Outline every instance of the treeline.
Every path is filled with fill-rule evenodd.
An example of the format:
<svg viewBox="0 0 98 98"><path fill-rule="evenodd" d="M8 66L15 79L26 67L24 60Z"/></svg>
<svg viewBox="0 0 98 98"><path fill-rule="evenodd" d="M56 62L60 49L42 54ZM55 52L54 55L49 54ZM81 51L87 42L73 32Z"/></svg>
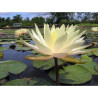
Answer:
<svg viewBox="0 0 98 98"><path fill-rule="evenodd" d="M91 24L98 24L98 13L96 12L50 12L50 17L46 18L46 19L43 17L33 17L32 19L28 19L30 18L28 17L24 19L22 19L24 18L20 16L22 15L19 15L13 16L13 19L10 19L10 17L7 17L6 19L2 17L0 17L0 27L4 27L7 26L12 27L13 25L13 23L22 23L22 26L34 26L34 23L37 23L39 25L43 25L44 23L53 24L88 24L86 23Z"/></svg>

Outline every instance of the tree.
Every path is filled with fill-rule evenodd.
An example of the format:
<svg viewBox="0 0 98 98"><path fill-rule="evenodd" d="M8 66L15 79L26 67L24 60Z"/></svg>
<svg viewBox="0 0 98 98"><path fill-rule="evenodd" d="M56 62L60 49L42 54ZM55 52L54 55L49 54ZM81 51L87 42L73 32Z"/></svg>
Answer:
<svg viewBox="0 0 98 98"><path fill-rule="evenodd" d="M13 16L13 22L16 23L21 23L22 22L22 18L21 15L15 15L17 16Z"/></svg>
<svg viewBox="0 0 98 98"><path fill-rule="evenodd" d="M22 24L23 22L23 26L31 26L31 19L30 21L29 17L27 17L23 20Z"/></svg>
<svg viewBox="0 0 98 98"><path fill-rule="evenodd" d="M35 17L31 19L32 24L37 23L39 25L43 25L45 23L45 19L42 17Z"/></svg>
<svg viewBox="0 0 98 98"><path fill-rule="evenodd" d="M58 24L59 24L62 19L69 21L70 21L70 17L69 16L73 13L65 12L51 12L52 17L54 22Z"/></svg>
<svg viewBox="0 0 98 98"><path fill-rule="evenodd" d="M98 12L94 13L92 13L92 16L93 22L98 23Z"/></svg>
<svg viewBox="0 0 98 98"><path fill-rule="evenodd" d="M53 19L51 17L47 17L49 18L46 18L46 23L51 24L53 24Z"/></svg>

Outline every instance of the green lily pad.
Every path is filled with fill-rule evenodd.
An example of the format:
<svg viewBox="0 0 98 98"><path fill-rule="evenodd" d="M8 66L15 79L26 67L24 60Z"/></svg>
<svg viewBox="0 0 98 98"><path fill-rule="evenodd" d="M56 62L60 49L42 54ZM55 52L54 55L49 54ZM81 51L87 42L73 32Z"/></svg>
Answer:
<svg viewBox="0 0 98 98"><path fill-rule="evenodd" d="M0 79L1 79L7 76L8 75L10 74L8 73L17 74L18 74L22 72L26 69L26 65L23 63L16 61L11 60L7 61L4 61L0 62Z"/></svg>
<svg viewBox="0 0 98 98"><path fill-rule="evenodd" d="M19 43L23 43L22 40L17 40L14 42ZM32 41L30 40L23 40L27 42Z"/></svg>
<svg viewBox="0 0 98 98"><path fill-rule="evenodd" d="M35 54L39 52L32 50L34 51L31 51L32 54Z"/></svg>
<svg viewBox="0 0 98 98"><path fill-rule="evenodd" d="M5 78L7 76L8 76L9 73L7 72L3 72L5 71L0 70L0 79Z"/></svg>
<svg viewBox="0 0 98 98"><path fill-rule="evenodd" d="M39 86L37 85L41 86L41 85L45 86L54 85L54 83L50 83L52 82L44 78L39 78L35 77L31 79L34 81L34 80L37 81L34 85Z"/></svg>
<svg viewBox="0 0 98 98"><path fill-rule="evenodd" d="M47 70L53 67L54 65L54 59L51 59L47 60L43 61L45 60L34 60L33 62L33 66L36 68L41 68L43 70ZM63 63L63 61L58 59L58 63L59 65Z"/></svg>
<svg viewBox="0 0 98 98"><path fill-rule="evenodd" d="M68 66L64 67L64 70L59 70L59 79L60 83L69 84L80 84L85 83L91 80L92 78L92 74L85 68L81 66L75 65L74 66L72 65L70 66ZM55 71L50 71L49 74L50 78L54 80L55 82L56 80L56 76Z"/></svg>
<svg viewBox="0 0 98 98"><path fill-rule="evenodd" d="M13 39L9 38L4 38L1 40L6 41L15 41L14 37Z"/></svg>
<svg viewBox="0 0 98 98"><path fill-rule="evenodd" d="M37 85L52 85L50 82L44 79L39 78L41 79L37 78L39 79L36 78L30 79L28 82L27 78L22 78L24 79L18 79L12 80L8 82L7 81L4 85L3 83L3 86L28 86L32 85L30 86Z"/></svg>
<svg viewBox="0 0 98 98"><path fill-rule="evenodd" d="M93 52L87 52L89 53L85 53L85 55L90 56L94 55L93 54Z"/></svg>
<svg viewBox="0 0 98 98"><path fill-rule="evenodd" d="M87 56L88 55L81 55L81 60L85 62L90 62L94 60L92 58Z"/></svg>
<svg viewBox="0 0 98 98"><path fill-rule="evenodd" d="M93 54L97 56L98 56L98 48L94 48Z"/></svg>
<svg viewBox="0 0 98 98"><path fill-rule="evenodd" d="M0 58L1 60L4 56L3 52L1 50L0 52Z"/></svg>
<svg viewBox="0 0 98 98"><path fill-rule="evenodd" d="M30 80L29 83L29 85L27 79L25 78L21 79L18 79L12 80L8 82L7 82L4 84L2 85L7 86L23 86L32 85L36 83L38 81L32 80L34 81Z"/></svg>
<svg viewBox="0 0 98 98"><path fill-rule="evenodd" d="M16 42L12 41L10 42L0 42L1 45L12 44Z"/></svg>
<svg viewBox="0 0 98 98"><path fill-rule="evenodd" d="M0 42L2 42L2 39L0 39Z"/></svg>
<svg viewBox="0 0 98 98"><path fill-rule="evenodd" d="M28 47L17 47L16 51L17 50L24 50L27 51L32 49Z"/></svg>
<svg viewBox="0 0 98 98"><path fill-rule="evenodd" d="M3 51L8 50L8 48L6 47L0 47L0 52Z"/></svg>
<svg viewBox="0 0 98 98"><path fill-rule="evenodd" d="M78 65L82 66L88 70L93 74L91 75L98 75L98 65L94 62L86 62L88 63L80 64L76 64L74 65Z"/></svg>

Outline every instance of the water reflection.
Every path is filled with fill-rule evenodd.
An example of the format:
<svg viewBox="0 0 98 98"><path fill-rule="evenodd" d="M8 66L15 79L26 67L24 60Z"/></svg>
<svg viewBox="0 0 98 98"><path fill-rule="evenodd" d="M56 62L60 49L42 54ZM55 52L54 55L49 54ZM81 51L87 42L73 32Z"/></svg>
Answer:
<svg viewBox="0 0 98 98"><path fill-rule="evenodd" d="M1 52L0 53L0 61L5 60L3 61L8 60L14 60L25 63L27 65L27 69L25 71L18 75L10 74L9 76L9 80L12 80L17 78L30 77L34 77L43 78L50 79L47 72L43 71L39 69L34 68L33 65L33 61L23 58L28 55L31 55L31 51L17 51L15 50L17 47L13 45L9 44L7 45L2 45L2 47L10 47L9 50ZM97 76L93 76L92 80L86 83L80 85L98 85L98 74ZM96 62L98 61L98 58L94 59L95 63ZM80 58L80 55L77 56ZM33 42L32 44L34 44ZM75 57L77 57L76 55Z"/></svg>
<svg viewBox="0 0 98 98"><path fill-rule="evenodd" d="M4 59L4 55L2 51L0 51L0 57L1 61Z"/></svg>
<svg viewBox="0 0 98 98"><path fill-rule="evenodd" d="M12 80L17 78L30 77L41 77L45 78L49 76L48 75L46 72L42 71L39 69L34 68L33 65L33 61L23 58L28 55L31 55L31 51L20 51L22 50L18 51L14 50L17 48L16 46L14 47L15 46L10 44L8 45L2 45L2 47L10 47L9 50L1 52L3 53L3 61L8 60L15 60L26 64L27 65L27 69L23 72L18 75L10 74L9 76L9 80ZM13 48L9 46L13 46L14 48ZM2 61L1 58L0 61Z"/></svg>

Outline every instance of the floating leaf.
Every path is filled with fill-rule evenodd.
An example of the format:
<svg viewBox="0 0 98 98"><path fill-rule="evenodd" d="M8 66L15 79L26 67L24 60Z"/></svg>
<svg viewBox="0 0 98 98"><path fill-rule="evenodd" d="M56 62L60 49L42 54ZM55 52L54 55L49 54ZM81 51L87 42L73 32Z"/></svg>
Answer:
<svg viewBox="0 0 98 98"><path fill-rule="evenodd" d="M84 62L79 59L74 57L67 56L61 59L62 60L63 60L67 62L77 63L81 63L79 64L84 63Z"/></svg>
<svg viewBox="0 0 98 98"><path fill-rule="evenodd" d="M87 56L88 55L81 55L81 60L85 62L90 62L94 60L92 58Z"/></svg>
<svg viewBox="0 0 98 98"><path fill-rule="evenodd" d="M7 76L8 76L9 73L4 71L0 69L0 79L5 78Z"/></svg>
<svg viewBox="0 0 98 98"><path fill-rule="evenodd" d="M0 84L4 84L6 81L6 79L1 79L0 82Z"/></svg>
<svg viewBox="0 0 98 98"><path fill-rule="evenodd" d="M4 61L0 62L0 79L1 79L7 76L9 74L7 73L18 74L22 72L26 69L26 65L23 63L16 61L11 60L9 61Z"/></svg>
<svg viewBox="0 0 98 98"><path fill-rule="evenodd" d="M0 39L0 42L2 42L2 39Z"/></svg>
<svg viewBox="0 0 98 98"><path fill-rule="evenodd" d="M17 47L16 51L17 50L24 50L27 51L32 49L28 47Z"/></svg>
<svg viewBox="0 0 98 98"><path fill-rule="evenodd" d="M1 45L8 44L14 44L16 42L12 41L10 42L0 42Z"/></svg>
<svg viewBox="0 0 98 98"><path fill-rule="evenodd" d="M23 86L32 85L36 83L38 81L33 80L35 81L30 80L29 83L29 85L27 79L25 78L21 79L18 79L12 80L8 82L7 82L4 84L2 85L7 86Z"/></svg>
<svg viewBox="0 0 98 98"><path fill-rule="evenodd" d="M40 61L41 60L38 61L34 60L33 62L33 66L36 68L41 68L43 70L47 70L53 67L54 65L54 59L48 59L50 60L42 61L44 60ZM59 65L63 63L63 61L62 60L58 60L58 63Z"/></svg>
<svg viewBox="0 0 98 98"><path fill-rule="evenodd" d="M97 56L98 56L98 48L94 48L93 54Z"/></svg>
<svg viewBox="0 0 98 98"><path fill-rule="evenodd" d="M27 78L22 78L24 79L18 79L12 80L8 82L7 82L4 84L2 85L7 86L28 86L32 85L30 86L37 85L52 85L50 82L45 79L41 78L36 79L38 78L35 78L29 80L29 82Z"/></svg>
<svg viewBox="0 0 98 98"><path fill-rule="evenodd" d="M1 50L0 54L0 58L1 60L4 56L3 52Z"/></svg>
<svg viewBox="0 0 98 98"><path fill-rule="evenodd" d="M86 62L88 63L80 64L76 64L74 65L78 65L82 66L88 70L93 74L91 75L98 75L98 65L94 62Z"/></svg>
<svg viewBox="0 0 98 98"><path fill-rule="evenodd" d="M32 54L35 54L39 52L32 50L34 51L31 51Z"/></svg>
<svg viewBox="0 0 98 98"><path fill-rule="evenodd" d="M94 55L93 54L93 52L87 52L89 53L85 53L85 55L90 56Z"/></svg>
<svg viewBox="0 0 98 98"><path fill-rule="evenodd" d="M92 74L85 68L81 66L75 65L73 66L68 66L64 67L64 70L60 70L59 73L59 79L60 83L69 84L80 84L85 83L92 79ZM51 71L50 70L49 75L51 78L52 79L55 81L56 81L56 76L55 71Z"/></svg>
<svg viewBox="0 0 98 98"><path fill-rule="evenodd" d="M8 48L6 47L0 47L0 52L3 51L8 50Z"/></svg>
<svg viewBox="0 0 98 98"><path fill-rule="evenodd" d="M31 79L31 80L35 81L33 80L37 81L34 85L38 86L38 85L42 86L40 85L46 86L55 84L45 78L39 78L35 77Z"/></svg>

